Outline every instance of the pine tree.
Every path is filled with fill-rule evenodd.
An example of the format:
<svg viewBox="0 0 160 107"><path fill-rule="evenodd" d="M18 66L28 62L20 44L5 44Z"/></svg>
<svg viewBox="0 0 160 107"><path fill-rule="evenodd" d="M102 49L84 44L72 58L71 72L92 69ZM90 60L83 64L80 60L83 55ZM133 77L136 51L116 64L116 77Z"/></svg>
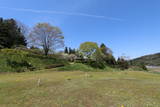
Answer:
<svg viewBox="0 0 160 107"><path fill-rule="evenodd" d="M18 27L17 22L13 19L4 20L3 18L0 18L0 47L3 48L10 48L14 46L24 45L25 46L27 45L26 40L24 36L21 32L21 28Z"/></svg>
<svg viewBox="0 0 160 107"><path fill-rule="evenodd" d="M69 46L69 52L67 53L72 54L72 50Z"/></svg>
<svg viewBox="0 0 160 107"><path fill-rule="evenodd" d="M68 47L65 47L64 53L68 54L69 52L68 51Z"/></svg>

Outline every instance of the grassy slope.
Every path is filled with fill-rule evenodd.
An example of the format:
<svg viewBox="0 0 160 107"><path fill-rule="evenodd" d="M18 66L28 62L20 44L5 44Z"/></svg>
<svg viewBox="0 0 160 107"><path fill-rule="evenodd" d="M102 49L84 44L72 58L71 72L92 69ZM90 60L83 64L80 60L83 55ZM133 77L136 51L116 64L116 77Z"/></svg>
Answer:
<svg viewBox="0 0 160 107"><path fill-rule="evenodd" d="M126 107L130 107L131 104L134 107L160 107L160 74L155 74L144 72L88 72L86 75L86 72L52 72L52 70L47 71L28 72L17 74L19 73L7 74L0 74L0 107L45 107L103 107L120 107L122 104ZM37 86L37 82L40 77L41 81L41 86L39 87Z"/></svg>
<svg viewBox="0 0 160 107"><path fill-rule="evenodd" d="M49 56L47 57L42 54L38 51L31 50L27 49L29 50L24 50L8 49L2 49L4 50L0 50L0 72L16 72L18 67L13 67L10 66L7 62L8 59L12 61L18 62L19 63L23 61L25 61L30 64L36 69L43 69L47 66L55 64L66 64L67 62L59 58L60 57L55 55ZM23 66L20 66L19 68L23 69ZM25 66L24 69L26 68Z"/></svg>

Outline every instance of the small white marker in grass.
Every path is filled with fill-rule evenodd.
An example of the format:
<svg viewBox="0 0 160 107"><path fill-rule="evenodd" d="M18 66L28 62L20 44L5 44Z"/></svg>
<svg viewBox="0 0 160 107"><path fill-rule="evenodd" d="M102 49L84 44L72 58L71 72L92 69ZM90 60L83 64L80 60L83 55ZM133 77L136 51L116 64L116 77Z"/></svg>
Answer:
<svg viewBox="0 0 160 107"><path fill-rule="evenodd" d="M41 79L39 78L37 83L38 87L41 85Z"/></svg>

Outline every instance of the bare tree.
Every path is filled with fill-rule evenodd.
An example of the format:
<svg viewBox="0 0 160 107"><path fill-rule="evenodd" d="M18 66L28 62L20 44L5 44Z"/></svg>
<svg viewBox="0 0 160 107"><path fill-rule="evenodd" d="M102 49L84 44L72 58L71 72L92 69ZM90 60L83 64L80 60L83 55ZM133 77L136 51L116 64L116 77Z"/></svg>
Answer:
<svg viewBox="0 0 160 107"><path fill-rule="evenodd" d="M45 53L45 55L48 55L48 53L50 50L54 50L58 48L60 48L64 46L64 38L63 34L59 28L51 25L48 23L38 23L32 30L29 36L29 38L31 41L30 43L34 46L43 48L43 49Z"/></svg>
<svg viewBox="0 0 160 107"><path fill-rule="evenodd" d="M20 21L16 20L17 25L20 29L21 32L26 38L29 32L29 27L25 25L25 24Z"/></svg>

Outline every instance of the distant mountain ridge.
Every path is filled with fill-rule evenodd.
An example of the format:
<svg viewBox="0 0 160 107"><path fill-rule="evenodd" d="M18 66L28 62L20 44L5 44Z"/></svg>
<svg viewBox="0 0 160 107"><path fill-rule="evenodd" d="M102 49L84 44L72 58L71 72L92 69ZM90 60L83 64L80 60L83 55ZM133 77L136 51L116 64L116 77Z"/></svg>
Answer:
<svg viewBox="0 0 160 107"><path fill-rule="evenodd" d="M146 64L144 65L155 66L160 66L160 53L155 53L157 54L152 54L143 56L132 60L133 63L138 63L136 64L142 63Z"/></svg>

